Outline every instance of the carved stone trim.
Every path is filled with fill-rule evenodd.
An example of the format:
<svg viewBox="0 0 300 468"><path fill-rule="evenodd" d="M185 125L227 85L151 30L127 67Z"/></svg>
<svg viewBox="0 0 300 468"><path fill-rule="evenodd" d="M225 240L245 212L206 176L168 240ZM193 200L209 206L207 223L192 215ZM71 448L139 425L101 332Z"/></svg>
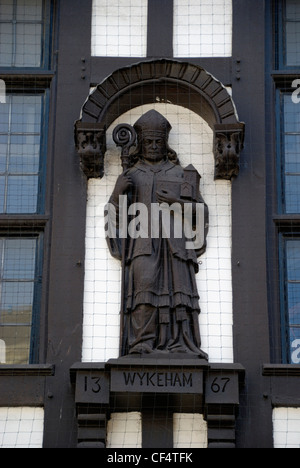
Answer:
<svg viewBox="0 0 300 468"><path fill-rule="evenodd" d="M191 109L204 118L212 128L215 123L238 123L238 118L232 98L222 83L200 66L184 62L165 59L141 62L115 71L94 89L88 98L82 109L82 121L91 122L106 122L107 127L121 114L139 105L157 102L170 102Z"/></svg>
<svg viewBox="0 0 300 468"><path fill-rule="evenodd" d="M239 164L240 154L243 147L244 137L244 129L245 125L241 122L236 124L216 124L214 128L214 146L215 168L215 179L221 179L230 180L234 177L238 176L239 172Z"/></svg>
<svg viewBox="0 0 300 468"><path fill-rule="evenodd" d="M102 178L104 174L104 158L106 150L106 129L103 124L93 123L88 123L77 121L75 128L75 137L76 147L80 157L80 163L82 170L87 177L88 178Z"/></svg>
<svg viewBox="0 0 300 468"><path fill-rule="evenodd" d="M55 366L51 364L47 364L41 365L43 364L31 365L0 365L0 376L24 376L28 377L32 376L34 377L39 376L37 377L53 376L55 373Z"/></svg>

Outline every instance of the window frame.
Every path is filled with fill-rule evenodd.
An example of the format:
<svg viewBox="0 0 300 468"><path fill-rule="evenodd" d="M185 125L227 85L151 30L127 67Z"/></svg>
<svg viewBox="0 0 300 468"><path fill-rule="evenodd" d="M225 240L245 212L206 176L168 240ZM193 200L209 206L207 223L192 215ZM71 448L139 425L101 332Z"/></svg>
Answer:
<svg viewBox="0 0 300 468"><path fill-rule="evenodd" d="M42 45L43 61L40 68L30 67L0 67L0 77L5 83L6 92L16 94L42 94L44 111L41 126L40 165L39 178L39 205L36 213L22 213L10 214L0 213L0 236L36 236L39 240L38 258L40 259L39 270L39 286L35 288L33 307L33 315L34 319L32 323L30 360L30 364L44 364L47 359L48 326L47 319L47 304L49 285L49 264L51 256L50 250L52 225L52 187L54 151L53 138L55 123L56 93L56 56L53 51L57 48L58 17L57 12L60 4L59 0L42 0L46 6L44 13L44 33Z"/></svg>
<svg viewBox="0 0 300 468"><path fill-rule="evenodd" d="M291 95L295 89L291 88L289 84L290 80L289 80L284 84L279 84L276 88L275 104L276 114L276 120L275 124L276 128L276 160L277 182L277 213L291 217L300 213L300 209L298 212L287 211L286 203L286 194L285 190L286 184L285 175L286 177L285 162L285 135L290 133L285 131L284 116L284 96ZM300 110L300 104L294 104L295 106L299 106L299 112ZM300 129L299 131L299 137L300 135Z"/></svg>
<svg viewBox="0 0 300 468"><path fill-rule="evenodd" d="M43 257L44 233L41 231L29 229L20 231L13 229L10 231L6 231L0 228L0 239L36 239L35 261L34 274L32 304L32 308L30 340L30 345L28 357L28 364L37 364L39 361L39 356L40 326L40 322L41 318L40 309L42 297L42 283ZM0 325L1 327L5 327L5 325Z"/></svg>
<svg viewBox="0 0 300 468"><path fill-rule="evenodd" d="M50 99L50 89L48 88L25 87L22 89L18 87L13 88L9 84L6 91L8 95L14 96L39 95L41 96L41 110L40 133L39 163L38 175L38 186L36 204L36 212L7 212L5 205L4 211L0 213L2 215L14 215L18 216L27 215L31 216L44 214L45 210L46 176L46 165L47 157L48 137L49 121ZM4 174L5 178L9 176L9 172Z"/></svg>
<svg viewBox="0 0 300 468"><path fill-rule="evenodd" d="M287 61L286 32L286 24L287 22L285 13L286 11L286 0L280 0L275 2L275 11L276 21L275 19L276 36L277 36L275 44L276 56L276 68L279 70L297 70L300 66L300 61L298 65L287 65Z"/></svg>
<svg viewBox="0 0 300 468"><path fill-rule="evenodd" d="M283 230L279 235L279 263L280 267L279 271L280 281L280 302L281 322L282 330L281 339L282 359L284 363L293 364L291 359L292 351L290 344L290 329L293 327L290 323L288 305L289 307L288 281L287 260L287 241L300 241L300 228L293 230Z"/></svg>
<svg viewBox="0 0 300 468"><path fill-rule="evenodd" d="M284 65L281 52L284 33L282 29L282 13L285 6L285 0L270 0L268 3L270 15L270 20L267 19L266 26L266 133L270 137L266 138L266 162L267 176L266 180L267 220L266 244L267 248L268 297L269 317L270 345L271 362L285 364L290 362L287 351L288 346L287 335L288 334L286 317L287 317L284 282L284 254L283 250L284 246L282 238L290 234L294 238L300 235L300 213L290 213L285 211L285 195L284 191L285 183L285 157L283 117L282 96L286 93L292 94L295 90L292 86L293 81L300 76L300 66L292 67Z"/></svg>

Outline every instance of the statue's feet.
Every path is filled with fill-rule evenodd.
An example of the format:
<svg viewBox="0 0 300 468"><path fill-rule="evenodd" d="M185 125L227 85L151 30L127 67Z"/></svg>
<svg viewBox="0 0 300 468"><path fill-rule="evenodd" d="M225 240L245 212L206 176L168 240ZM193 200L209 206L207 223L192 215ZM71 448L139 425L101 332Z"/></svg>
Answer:
<svg viewBox="0 0 300 468"><path fill-rule="evenodd" d="M187 347L179 344L174 346L169 347L169 352L172 353L185 354L197 356L201 359L208 361L209 355L206 353L200 349L194 349L192 350Z"/></svg>
<svg viewBox="0 0 300 468"><path fill-rule="evenodd" d="M149 344L145 343L139 343L132 348L130 349L129 354L148 354L153 353L153 350Z"/></svg>

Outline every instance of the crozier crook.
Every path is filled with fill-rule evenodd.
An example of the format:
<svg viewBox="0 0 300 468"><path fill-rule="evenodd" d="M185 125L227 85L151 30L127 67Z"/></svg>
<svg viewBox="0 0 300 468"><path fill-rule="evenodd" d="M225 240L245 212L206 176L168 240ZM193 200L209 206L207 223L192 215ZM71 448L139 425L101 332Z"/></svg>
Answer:
<svg viewBox="0 0 300 468"><path fill-rule="evenodd" d="M127 124L120 124L113 130L113 139L117 146L122 148L121 154L121 158L123 171L126 171L129 167L129 152L131 147L135 145L136 139L136 133L134 129L131 125Z"/></svg>

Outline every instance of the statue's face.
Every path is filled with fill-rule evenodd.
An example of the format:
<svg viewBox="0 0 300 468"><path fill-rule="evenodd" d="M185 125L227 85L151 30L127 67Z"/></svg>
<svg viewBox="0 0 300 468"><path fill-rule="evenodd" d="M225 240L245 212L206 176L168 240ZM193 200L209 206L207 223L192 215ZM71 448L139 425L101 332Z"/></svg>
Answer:
<svg viewBox="0 0 300 468"><path fill-rule="evenodd" d="M156 163L161 161L166 158L167 154L167 150L166 143L165 139L161 137L155 137L149 136L142 139L142 150L143 156L146 161L150 163Z"/></svg>

